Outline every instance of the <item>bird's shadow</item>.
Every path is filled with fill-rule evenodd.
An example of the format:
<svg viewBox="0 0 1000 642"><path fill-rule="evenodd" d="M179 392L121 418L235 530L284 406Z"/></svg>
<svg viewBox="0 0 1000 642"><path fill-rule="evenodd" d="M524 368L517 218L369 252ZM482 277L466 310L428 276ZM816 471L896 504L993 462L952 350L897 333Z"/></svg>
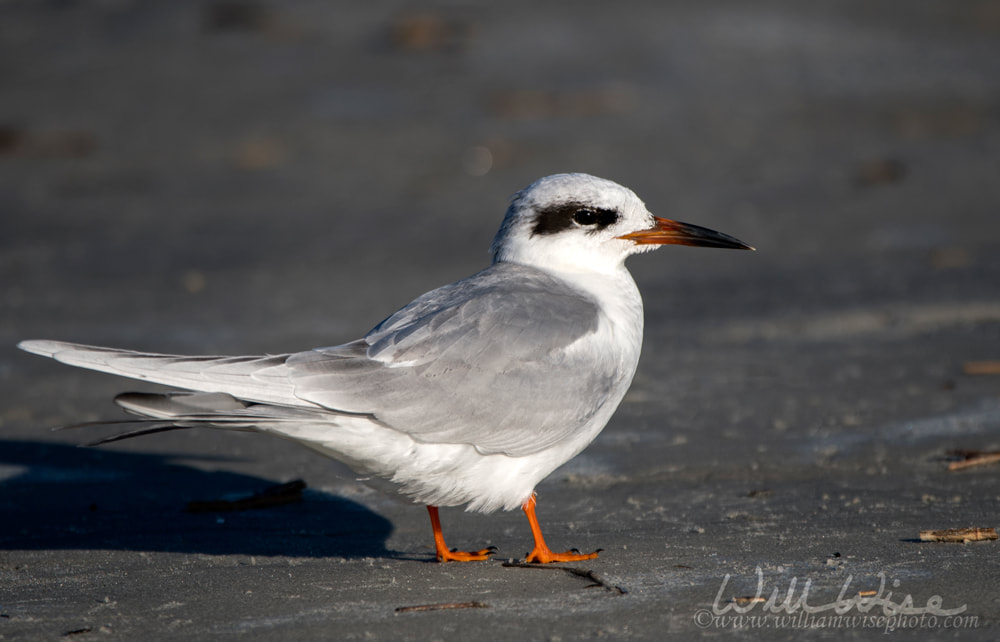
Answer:
<svg viewBox="0 0 1000 642"><path fill-rule="evenodd" d="M188 512L188 502L238 495L247 496L273 486L273 481L229 472L206 472L171 461L170 456L116 452L33 441L0 440L0 550L38 550L103 549L217 554L276 555L300 557L381 557L393 555L384 546L393 529L389 521L358 503L307 489L301 502L262 509L231 512Z"/></svg>

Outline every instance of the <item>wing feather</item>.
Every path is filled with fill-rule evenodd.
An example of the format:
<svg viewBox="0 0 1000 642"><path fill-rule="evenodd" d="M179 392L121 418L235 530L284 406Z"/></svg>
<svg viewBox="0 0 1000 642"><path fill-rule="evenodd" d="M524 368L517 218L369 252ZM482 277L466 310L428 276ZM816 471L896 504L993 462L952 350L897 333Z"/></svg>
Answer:
<svg viewBox="0 0 1000 642"><path fill-rule="evenodd" d="M286 405L301 405L302 401L295 396L284 365L287 355L226 357L214 356L185 356L148 353L47 340L21 341L19 347L29 352L49 357L66 364L170 386L205 392L223 392L238 398L263 403Z"/></svg>
<svg viewBox="0 0 1000 642"><path fill-rule="evenodd" d="M529 454L553 445L585 424L605 401L619 370L612 364L573 346L597 331L601 313L593 299L541 271L512 264L498 264L470 278L426 294L381 323L360 342L291 355L287 361L298 398L337 411L371 413L378 421L410 435L420 442L469 443L484 453Z"/></svg>

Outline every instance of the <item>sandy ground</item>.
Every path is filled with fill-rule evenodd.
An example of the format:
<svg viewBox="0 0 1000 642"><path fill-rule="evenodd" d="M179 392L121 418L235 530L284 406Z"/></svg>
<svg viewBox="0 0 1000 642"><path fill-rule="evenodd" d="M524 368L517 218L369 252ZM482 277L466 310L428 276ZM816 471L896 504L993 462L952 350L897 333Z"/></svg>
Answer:
<svg viewBox="0 0 1000 642"><path fill-rule="evenodd" d="M245 635L260 639L659 639L664 636L881 639L885 630L932 639L997 639L996 543L925 543L920 530L996 526L1000 489L997 466L948 471L951 450L1000 450L1000 375L966 373L967 363L1000 360L1000 4L993 1L576 3L572 10L521 3L336 4L324 2L6 1L0 13L0 639L209 639ZM644 355L631 393L599 439L539 487L539 516L552 547L604 548L601 558L563 570L508 566L531 547L523 515L441 513L450 545L496 545L501 554L489 563L435 564L426 512L357 483L351 472L296 445L253 435L179 431L91 450L75 447L109 429L51 432L49 426L120 417L109 398L142 385L63 366L16 351L20 338L52 338L164 352L238 354L297 350L354 339L415 295L480 269L510 194L543 174L588 171L632 186L656 214L713 227L755 244L756 254L675 248L630 261L647 307ZM241 498L296 478L308 484L300 503L234 512L189 512L189 502ZM446 603L468 608L406 609Z"/></svg>

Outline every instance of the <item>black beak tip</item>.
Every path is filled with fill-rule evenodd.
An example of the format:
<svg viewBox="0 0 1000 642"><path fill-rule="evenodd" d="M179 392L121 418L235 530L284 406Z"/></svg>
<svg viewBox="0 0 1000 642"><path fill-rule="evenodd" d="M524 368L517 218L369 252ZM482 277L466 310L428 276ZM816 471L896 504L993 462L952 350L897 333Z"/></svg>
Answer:
<svg viewBox="0 0 1000 642"><path fill-rule="evenodd" d="M718 233L718 244L713 246L721 248L756 251L756 248L734 237L720 233Z"/></svg>

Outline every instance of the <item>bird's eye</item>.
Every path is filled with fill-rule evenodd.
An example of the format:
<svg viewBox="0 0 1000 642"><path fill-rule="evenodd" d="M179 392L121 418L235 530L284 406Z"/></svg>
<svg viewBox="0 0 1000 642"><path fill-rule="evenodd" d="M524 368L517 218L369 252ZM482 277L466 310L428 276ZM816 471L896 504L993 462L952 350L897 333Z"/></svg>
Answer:
<svg viewBox="0 0 1000 642"><path fill-rule="evenodd" d="M619 222L620 216L615 209L597 207L581 202L573 202L552 205L538 210L532 230L532 234L544 235L555 234L568 229L582 229L586 234L595 234Z"/></svg>

